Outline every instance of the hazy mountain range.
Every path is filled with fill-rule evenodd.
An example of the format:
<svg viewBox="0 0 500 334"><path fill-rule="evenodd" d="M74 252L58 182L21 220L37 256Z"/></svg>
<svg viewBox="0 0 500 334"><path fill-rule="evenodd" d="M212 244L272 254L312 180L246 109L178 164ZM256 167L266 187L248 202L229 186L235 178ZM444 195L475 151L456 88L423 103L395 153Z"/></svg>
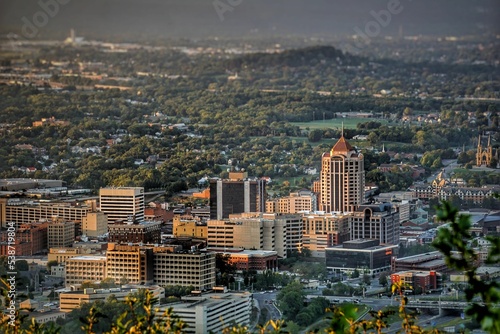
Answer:
<svg viewBox="0 0 500 334"><path fill-rule="evenodd" d="M40 25L36 38L46 38L51 37L62 38L67 35L70 28L75 28L78 34L89 38L124 38L128 36L135 38L200 38L210 36L288 36L292 35L305 36L330 36L353 35L358 27L363 32L368 22L375 21L371 11L380 12L395 0L58 0L62 3L57 10L53 9L56 13L45 22L43 15L38 17ZM401 28L404 35L462 35L491 33L500 34L500 0L400 0L400 12L391 16L387 23L380 27L379 36L399 34ZM42 3L48 3L56 0L0 0L0 29L2 33L14 32L19 33L27 20L33 23L38 12L42 11ZM218 3L219 11L215 8Z"/></svg>

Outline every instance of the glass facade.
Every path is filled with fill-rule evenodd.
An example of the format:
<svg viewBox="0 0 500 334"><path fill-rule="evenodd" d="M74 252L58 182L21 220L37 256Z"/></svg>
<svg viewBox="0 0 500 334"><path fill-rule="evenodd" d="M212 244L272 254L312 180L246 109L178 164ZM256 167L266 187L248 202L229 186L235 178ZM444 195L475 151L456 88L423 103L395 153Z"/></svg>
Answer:
<svg viewBox="0 0 500 334"><path fill-rule="evenodd" d="M326 266L329 268L343 268L347 269L364 268L372 270L376 270L381 268L390 267L391 263L391 258L397 246L391 246L387 247L378 247L375 249L366 249L362 250L356 249L347 249L342 247L326 248Z"/></svg>

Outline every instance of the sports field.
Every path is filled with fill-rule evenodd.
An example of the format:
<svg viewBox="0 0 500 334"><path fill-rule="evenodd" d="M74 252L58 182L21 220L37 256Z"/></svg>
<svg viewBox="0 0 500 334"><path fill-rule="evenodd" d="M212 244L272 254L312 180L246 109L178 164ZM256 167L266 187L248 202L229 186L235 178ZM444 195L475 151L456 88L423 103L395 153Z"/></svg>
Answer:
<svg viewBox="0 0 500 334"><path fill-rule="evenodd" d="M298 126L302 129L308 128L312 130L315 129L325 129L329 128L334 129L338 128L339 130L342 126L342 122L344 124L344 128L349 129L355 129L359 123L363 123L371 121L375 121L384 124L388 123L386 119L374 118L333 118L335 119L324 120L319 120L311 122L292 122L291 124Z"/></svg>

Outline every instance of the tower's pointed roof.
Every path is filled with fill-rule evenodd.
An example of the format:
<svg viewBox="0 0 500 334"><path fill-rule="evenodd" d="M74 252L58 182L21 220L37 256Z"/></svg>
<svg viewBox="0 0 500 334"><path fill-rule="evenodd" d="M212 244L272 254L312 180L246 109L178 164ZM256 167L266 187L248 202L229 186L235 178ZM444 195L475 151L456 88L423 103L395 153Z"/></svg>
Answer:
<svg viewBox="0 0 500 334"><path fill-rule="evenodd" d="M340 139L337 142L332 148L331 152L334 153L346 153L354 150L352 146L347 141L343 135L342 135Z"/></svg>

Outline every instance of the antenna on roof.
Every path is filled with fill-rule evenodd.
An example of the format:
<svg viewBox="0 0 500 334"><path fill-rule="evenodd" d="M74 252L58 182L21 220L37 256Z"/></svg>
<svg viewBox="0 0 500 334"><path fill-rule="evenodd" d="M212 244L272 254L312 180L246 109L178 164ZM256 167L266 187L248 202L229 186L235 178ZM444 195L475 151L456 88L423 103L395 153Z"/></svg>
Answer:
<svg viewBox="0 0 500 334"><path fill-rule="evenodd" d="M344 124L342 120L341 134L341 137L344 137Z"/></svg>

